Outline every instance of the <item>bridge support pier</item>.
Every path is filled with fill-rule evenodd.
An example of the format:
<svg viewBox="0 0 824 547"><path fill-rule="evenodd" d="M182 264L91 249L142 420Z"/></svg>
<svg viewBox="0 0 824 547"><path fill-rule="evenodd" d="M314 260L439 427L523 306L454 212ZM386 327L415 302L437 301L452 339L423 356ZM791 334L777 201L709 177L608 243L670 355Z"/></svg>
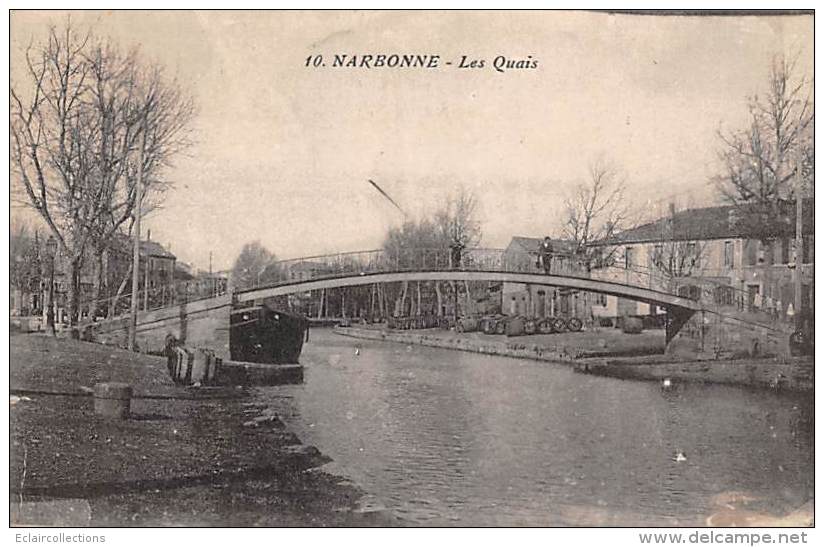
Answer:
<svg viewBox="0 0 824 547"><path fill-rule="evenodd" d="M668 346L681 329L691 318L696 311L685 308L675 307L671 307L667 309L666 332L666 342Z"/></svg>

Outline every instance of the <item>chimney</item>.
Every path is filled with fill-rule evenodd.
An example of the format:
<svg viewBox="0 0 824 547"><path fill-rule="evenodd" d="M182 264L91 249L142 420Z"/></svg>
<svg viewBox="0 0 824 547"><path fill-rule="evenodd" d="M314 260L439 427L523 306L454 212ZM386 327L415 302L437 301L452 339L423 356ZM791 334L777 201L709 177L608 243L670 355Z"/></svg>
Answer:
<svg viewBox="0 0 824 547"><path fill-rule="evenodd" d="M673 218L675 215L676 210L675 208L675 204L672 202L670 202L669 205L669 214L670 218Z"/></svg>

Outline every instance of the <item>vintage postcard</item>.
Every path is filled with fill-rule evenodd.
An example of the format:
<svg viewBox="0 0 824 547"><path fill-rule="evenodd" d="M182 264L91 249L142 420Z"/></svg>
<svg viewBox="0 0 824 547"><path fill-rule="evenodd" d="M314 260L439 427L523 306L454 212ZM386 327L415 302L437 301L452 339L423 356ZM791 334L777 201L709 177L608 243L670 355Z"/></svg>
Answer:
<svg viewBox="0 0 824 547"><path fill-rule="evenodd" d="M814 14L801 11L81 11L10 10L10 228L10 526L21 527L686 527L682 537L632 536L635 543L726 542L726 527L809 527L814 525ZM767 543L806 539L806 530L774 530ZM99 542L104 530L87 530L83 542ZM46 541L32 529L23 541Z"/></svg>

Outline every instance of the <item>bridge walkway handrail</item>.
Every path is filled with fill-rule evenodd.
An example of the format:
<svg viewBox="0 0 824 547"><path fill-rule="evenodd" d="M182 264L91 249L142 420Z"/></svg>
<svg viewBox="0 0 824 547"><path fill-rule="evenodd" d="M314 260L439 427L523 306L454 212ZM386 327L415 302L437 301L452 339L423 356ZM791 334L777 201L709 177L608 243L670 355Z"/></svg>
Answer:
<svg viewBox="0 0 824 547"><path fill-rule="evenodd" d="M459 255L460 261L456 264L457 253L451 248L415 248L391 250L377 249L296 258L274 262L266 271L260 283L237 292L245 292L297 282L352 275L396 272L465 270L522 273L542 273L538 252L514 254L500 248L474 248L462 249ZM717 280L697 276L674 278L663 273L658 269L640 265L627 266L616 262L605 264L592 263L585 256L564 252L552 254L551 274L603 280L652 289L718 306L732 306L742 310L748 307L747 292Z"/></svg>
<svg viewBox="0 0 824 547"><path fill-rule="evenodd" d="M425 271L476 271L539 274L543 272L538 253L511 253L499 248L463 248L460 253L448 248L409 248L393 250L375 249L295 258L274 262L261 272L260 284L235 290L237 294L299 282L378 273ZM673 278L647 266L616 263L605 264L591 263L586 257L570 253L553 253L551 271L553 275L592 279L645 288L697 301L708 308L731 307L741 311L749 309L748 295L743 291L717 280L700 277ZM192 301L224 295L232 291L224 278L208 278L140 291L140 309L152 310ZM130 294L119 296L120 305L117 311L125 311L130 301ZM97 304L108 307L109 299L100 299Z"/></svg>

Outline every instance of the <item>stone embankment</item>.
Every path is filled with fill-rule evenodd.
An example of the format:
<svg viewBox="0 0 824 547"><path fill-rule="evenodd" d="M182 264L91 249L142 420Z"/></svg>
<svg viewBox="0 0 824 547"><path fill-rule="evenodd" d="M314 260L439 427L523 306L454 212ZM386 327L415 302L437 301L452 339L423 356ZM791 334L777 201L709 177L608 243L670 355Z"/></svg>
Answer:
<svg viewBox="0 0 824 547"><path fill-rule="evenodd" d="M177 386L170 380L166 359L73 340L23 334L10 337L10 465L11 525L44 526L354 526L398 524L384 514L358 511L357 501L363 494L354 486L318 469L330 460L312 446L304 446L271 409L256 398L257 390L232 386L199 388ZM95 413L93 387L102 382L122 382L131 386L133 394L127 419L105 417Z"/></svg>
<svg viewBox="0 0 824 547"><path fill-rule="evenodd" d="M360 327L335 327L335 333L351 337L419 345L570 365L579 372L625 379L661 381L668 378L680 381L730 384L754 387L805 391L814 389L813 358L717 358L693 359L664 354L664 332L645 332L640 335L624 334L614 329L555 335L508 337L500 335L492 336L475 333L459 333L435 329L415 331L399 331L382 328Z"/></svg>

